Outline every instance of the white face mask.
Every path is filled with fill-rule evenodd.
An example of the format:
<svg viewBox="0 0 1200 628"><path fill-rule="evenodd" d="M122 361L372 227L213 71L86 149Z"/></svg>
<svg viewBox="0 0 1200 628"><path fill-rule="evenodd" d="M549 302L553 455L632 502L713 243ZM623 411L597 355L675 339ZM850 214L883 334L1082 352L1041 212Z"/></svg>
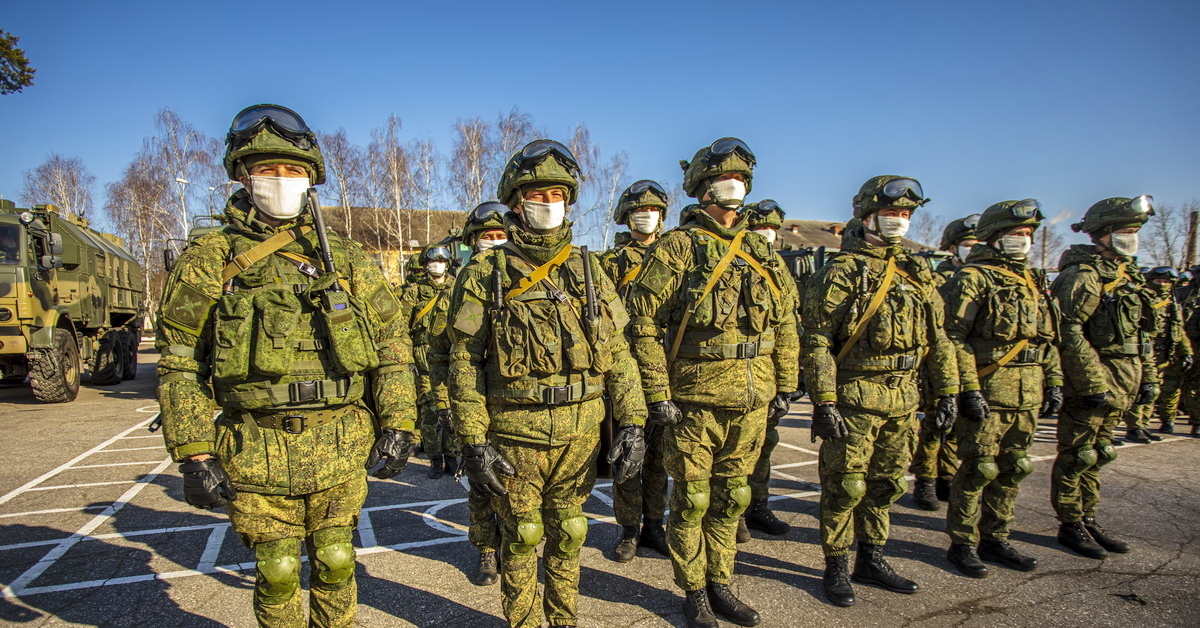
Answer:
<svg viewBox="0 0 1200 628"><path fill-rule="evenodd" d="M477 242L476 248L478 252L481 252L501 245L507 242L507 239L492 239L484 240L482 239Z"/></svg>
<svg viewBox="0 0 1200 628"><path fill-rule="evenodd" d="M545 203L528 200L522 200L522 216L527 226L537 230L550 230L561 226L565 220L566 206L564 201Z"/></svg>
<svg viewBox="0 0 1200 628"><path fill-rule="evenodd" d="M958 260L965 262L971 251L974 246L963 246L959 245L961 246L956 246Z"/></svg>
<svg viewBox="0 0 1200 628"><path fill-rule="evenodd" d="M868 230L874 232L887 242L892 243L898 243L902 239L909 229L910 219L896 216L879 216L873 213L867 220L865 225Z"/></svg>
<svg viewBox="0 0 1200 628"><path fill-rule="evenodd" d="M443 261L431 261L426 264L425 268L428 274L435 277L439 277L445 274L447 269L448 263Z"/></svg>
<svg viewBox="0 0 1200 628"><path fill-rule="evenodd" d="M1113 233L1111 236L1111 248L1119 254L1127 256L1135 256L1139 249L1139 233Z"/></svg>
<svg viewBox="0 0 1200 628"><path fill-rule="evenodd" d="M711 195L713 203L727 209L736 209L741 206L747 192L745 182L734 178L714 181L710 184Z"/></svg>
<svg viewBox="0 0 1200 628"><path fill-rule="evenodd" d="M1028 253L1032 246L1032 239L1030 236L1018 235L1004 235L994 245L995 248L1010 257L1018 259L1023 259Z"/></svg>
<svg viewBox="0 0 1200 628"><path fill-rule="evenodd" d="M776 242L777 232L775 229L753 229L752 231L758 233L767 239L768 243L772 245Z"/></svg>
<svg viewBox="0 0 1200 628"><path fill-rule="evenodd" d="M275 177L250 175L249 192L254 206L265 215L271 218L282 220L294 218L303 210L306 193L311 186L308 177Z"/></svg>
<svg viewBox="0 0 1200 628"><path fill-rule="evenodd" d="M638 233L646 235L656 233L660 222L660 212L656 210L648 211L634 212L629 215L629 226Z"/></svg>

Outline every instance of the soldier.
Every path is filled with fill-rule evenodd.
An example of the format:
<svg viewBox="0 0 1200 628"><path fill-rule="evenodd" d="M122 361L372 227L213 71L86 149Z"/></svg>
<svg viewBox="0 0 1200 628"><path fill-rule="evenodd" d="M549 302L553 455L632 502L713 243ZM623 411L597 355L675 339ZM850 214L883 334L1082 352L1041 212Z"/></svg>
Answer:
<svg viewBox="0 0 1200 628"><path fill-rule="evenodd" d="M1184 331L1184 310L1174 296L1174 289L1180 274L1172 267L1164 266L1150 269L1144 274L1151 297L1151 303L1158 321L1151 366L1157 369L1161 383L1161 390L1156 404L1146 404L1135 406L1127 416L1127 440L1144 443L1162 441L1162 437L1149 431L1150 422L1156 410L1161 421L1160 433L1174 434L1174 421L1179 410L1184 373L1189 370L1194 360L1192 346Z"/></svg>
<svg viewBox="0 0 1200 628"><path fill-rule="evenodd" d="M931 431L923 427L918 430L918 439L912 462L909 468L915 479L913 491L914 503L923 510L939 511L939 501L948 501L950 493L950 483L958 468L957 448L953 433ZM973 246L978 243L975 228L980 218L980 214L973 214L967 217L954 220L944 229L940 249L951 253L952 257L939 263L934 270L933 279L941 294L945 298L943 287L964 263ZM936 412L936 400L923 379L922 384L922 396L923 414Z"/></svg>
<svg viewBox="0 0 1200 628"><path fill-rule="evenodd" d="M723 138L698 151L691 162L684 161L684 192L701 202L685 209L681 226L663 235L648 254L629 297L631 324L629 334L639 363L652 423L664 427L665 467L674 480L667 535L676 584L686 592L683 608L689 626L717 626L715 612L740 625L753 626L761 620L758 613L736 597L730 588L735 557L737 522L752 498L748 478L758 458L769 413L787 412L790 397L797 389L798 348L793 296L786 292L787 267L761 235L747 231L748 215L737 211L750 187L755 157L746 144L735 138Z"/></svg>
<svg viewBox="0 0 1200 628"><path fill-rule="evenodd" d="M1129 552L1129 544L1108 534L1094 519L1100 498L1099 470L1117 457L1112 434L1123 413L1138 403L1151 403L1157 395L1158 379L1156 370L1149 367L1155 323L1154 311L1134 262L1138 247L1138 231L1154 212L1151 196L1140 196L1133 199L1117 197L1096 202L1071 229L1089 234L1092 245L1074 245L1062 254L1052 292L1062 312L1061 357L1064 374L1064 403L1057 425L1058 453L1052 471L1051 498L1060 523L1058 543L1087 557L1102 558L1109 552Z"/></svg>
<svg viewBox="0 0 1200 628"><path fill-rule="evenodd" d="M1008 543L1019 485L1034 469L1028 451L1036 434L1038 413L1045 418L1057 413L1062 404L1062 376L1056 342L1057 334L1054 307L1047 295L1045 273L1027 268L1027 258L1035 231L1043 218L1036 199L995 203L981 215L974 233L979 241L967 258L967 262L941 290L945 301L947 335L956 348L960 377L960 419L954 425L962 464L953 477L947 516L947 531L952 541L947 558L962 574L980 579L988 574L981 558L1016 570L1032 571L1038 560L1020 553Z"/></svg>
<svg viewBox="0 0 1200 628"><path fill-rule="evenodd" d="M1181 408L1190 418L1191 426L1190 436L1200 436L1200 361L1193 360L1189 368L1184 370L1182 379ZM1194 349L1200 346L1200 294L1194 294L1183 305L1185 323L1184 330L1190 344Z"/></svg>
<svg viewBox="0 0 1200 628"><path fill-rule="evenodd" d="M457 448L450 433L438 425L438 402L433 390L428 357L429 349L429 328L433 319L431 315L439 298L448 295L454 280L449 268L453 257L449 248L441 244L432 243L425 246L417 257L423 273L404 287L400 300L402 314L408 322L413 345L413 355L416 372L417 400L420 408L418 424L425 453L429 455L430 467L427 476L431 479L439 479L445 474L454 474L457 469Z"/></svg>
<svg viewBox="0 0 1200 628"><path fill-rule="evenodd" d="M186 502L200 508L227 507L232 527L257 558L254 612L261 627L353 626L357 597L352 536L367 490L365 467L386 461L374 477L389 478L401 472L408 458L415 417L410 342L399 304L375 262L355 242L323 231L312 187L325 181L325 167L315 136L296 113L275 105L256 105L238 113L228 135L224 164L230 178L243 183L225 206L226 227L200 238L180 256L167 282L158 319L158 390L167 449L180 464ZM307 547L311 568L308 620L300 591L301 545ZM375 402L374 415L365 402L368 384Z"/></svg>
<svg viewBox="0 0 1200 628"><path fill-rule="evenodd" d="M645 545L665 556L669 556L663 523L666 506L667 476L663 466L662 443L663 429L652 425L646 429L647 452L641 473L625 482L613 484L613 507L617 523L622 527L622 535L613 551L616 562L631 562L639 545ZM658 183L650 180L638 180L622 192L613 216L615 224L630 226L630 231L617 234L617 245L599 256L599 262L615 285L623 299L627 297L642 265L647 250L657 239L661 230L662 218L668 207L669 194Z"/></svg>
<svg viewBox="0 0 1200 628"><path fill-rule="evenodd" d="M574 626L577 622L579 552L589 528L582 507L594 484L600 425L605 413L602 395L608 393L619 429L608 456L616 483L638 473L645 452L644 429L646 410L634 363L622 330L628 319L619 296L596 262L571 245L571 224L565 220L567 206L577 201L579 167L568 149L555 141L537 139L512 156L502 174L497 195L513 210L503 217L508 242L472 257L454 286L449 316L452 345L449 384L453 422L462 442L465 470L472 485L495 495L503 532L501 581L504 613L511 626L540 627L543 611L551 626ZM538 594L537 545L545 535L545 611Z"/></svg>
<svg viewBox="0 0 1200 628"><path fill-rule="evenodd" d="M812 425L813 438L821 437L819 472L821 480L820 521L822 545L826 559L823 587L826 598L837 606L851 606L855 601L848 561L849 548L857 537L858 551L853 574L854 582L874 584L898 593L916 593L919 585L896 574L883 557L883 547L889 537L890 504L906 492L904 477L915 444L919 398L917 372L923 365L938 406L923 422L929 431L947 431L957 413L958 378L955 353L943 330L943 302L934 285L929 265L901 247L913 211L928 202L917 180L887 174L869 179L853 199L854 217L843 233L842 250L809 279L803 305L803 351L807 390L814 405Z"/></svg>

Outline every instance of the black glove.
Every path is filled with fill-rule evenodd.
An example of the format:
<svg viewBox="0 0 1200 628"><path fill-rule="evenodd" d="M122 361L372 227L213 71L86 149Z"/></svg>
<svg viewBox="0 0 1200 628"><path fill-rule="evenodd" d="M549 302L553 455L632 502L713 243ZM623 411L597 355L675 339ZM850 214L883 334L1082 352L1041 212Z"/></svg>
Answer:
<svg viewBox="0 0 1200 628"><path fill-rule="evenodd" d="M986 401L983 396L982 392L978 390L959 392L958 399L958 406L959 414L965 419L979 422L985 420L989 412L989 408Z"/></svg>
<svg viewBox="0 0 1200 628"><path fill-rule="evenodd" d="M1044 390L1043 402L1041 406L1040 415L1041 418L1047 418L1058 414L1063 406L1063 396L1061 386L1047 386Z"/></svg>
<svg viewBox="0 0 1200 628"><path fill-rule="evenodd" d="M365 467L369 470L382 460L385 464L370 474L374 477L380 479L390 479L403 471L414 448L411 441L413 436L412 432L404 431L393 428L385 428L380 436L373 445Z"/></svg>
<svg viewBox="0 0 1200 628"><path fill-rule="evenodd" d="M790 410L791 401L794 393L784 393L780 392L770 401L768 412L768 422L776 422L785 416Z"/></svg>
<svg viewBox="0 0 1200 628"><path fill-rule="evenodd" d="M958 397L954 395L947 395L939 398L936 408L931 412L926 413L924 419L922 427L926 430L935 433L946 433L952 428L959 411Z"/></svg>
<svg viewBox="0 0 1200 628"><path fill-rule="evenodd" d="M486 443L481 445L474 445L464 444L461 449L463 460L463 468L468 477L470 484L486 494L499 497L507 494L507 490L502 486L495 472L511 477L516 474L515 468L501 456L499 452L491 445Z"/></svg>
<svg viewBox="0 0 1200 628"><path fill-rule="evenodd" d="M812 442L816 442L818 437L827 440L841 440L849 435L848 427L834 404L823 404L814 406L812 418L811 435Z"/></svg>
<svg viewBox="0 0 1200 628"><path fill-rule="evenodd" d="M1156 384L1144 383L1139 387L1139 391L1134 405L1148 405L1154 402L1158 396L1159 392L1159 388Z"/></svg>
<svg viewBox="0 0 1200 628"><path fill-rule="evenodd" d="M1181 358L1181 370L1185 372L1190 371L1195 363L1193 354L1189 354Z"/></svg>
<svg viewBox="0 0 1200 628"><path fill-rule="evenodd" d="M185 500L189 505L206 510L225 506L228 501L235 501L236 493L229 477L218 460L211 457L200 461L190 460L180 464L179 470L183 477L183 491Z"/></svg>
<svg viewBox="0 0 1200 628"><path fill-rule="evenodd" d="M1097 394L1082 396L1082 402L1085 407L1089 409L1099 409L1108 406L1107 397L1107 393L1099 393Z"/></svg>
<svg viewBox="0 0 1200 628"><path fill-rule="evenodd" d="M454 415L450 409L441 409L436 411L436 417L438 429L444 433L452 435L455 433L452 420Z"/></svg>
<svg viewBox="0 0 1200 628"><path fill-rule="evenodd" d="M638 475L642 468L647 449L643 426L634 425L625 425L620 428L614 438L607 456L607 461L611 466L611 471L614 484L619 484Z"/></svg>
<svg viewBox="0 0 1200 628"><path fill-rule="evenodd" d="M674 403L669 400L647 403L648 414L648 422L653 425L662 426L670 426L678 424L682 419L682 413Z"/></svg>

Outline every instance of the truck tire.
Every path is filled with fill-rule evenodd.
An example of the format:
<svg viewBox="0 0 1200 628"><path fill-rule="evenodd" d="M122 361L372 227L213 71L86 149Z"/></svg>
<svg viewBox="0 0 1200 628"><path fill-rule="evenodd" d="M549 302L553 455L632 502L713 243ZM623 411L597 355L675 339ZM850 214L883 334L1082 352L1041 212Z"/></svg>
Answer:
<svg viewBox="0 0 1200 628"><path fill-rule="evenodd" d="M100 339L99 346L94 357L91 370L91 385L104 386L116 384L122 380L124 369L124 344L122 336L125 330L113 329L104 334Z"/></svg>
<svg viewBox="0 0 1200 628"><path fill-rule="evenodd" d="M29 353L30 380L34 396L37 400L47 403L59 403L73 401L78 394L82 367L78 347L73 333L65 329L57 328L53 332L54 345L52 350L36 350Z"/></svg>
<svg viewBox="0 0 1200 628"><path fill-rule="evenodd" d="M136 327L129 327L126 332L128 335L127 352L124 356L124 369L123 380L131 380L135 379L137 374L138 360L137 358L141 340L141 330Z"/></svg>

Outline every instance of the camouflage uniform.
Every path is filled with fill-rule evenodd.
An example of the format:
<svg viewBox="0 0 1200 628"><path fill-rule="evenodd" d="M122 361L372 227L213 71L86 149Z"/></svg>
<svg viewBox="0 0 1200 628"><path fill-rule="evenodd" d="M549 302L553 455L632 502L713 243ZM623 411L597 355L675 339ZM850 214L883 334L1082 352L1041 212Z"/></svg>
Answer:
<svg viewBox="0 0 1200 628"><path fill-rule="evenodd" d="M442 407L435 394L429 359L430 343L430 329L435 316L437 301L448 296L454 278L448 274L441 283L436 282L428 273L424 273L405 287L400 299L401 313L409 324L413 347L413 356L416 369L416 385L419 414L418 424L425 452L430 456L431 466L436 467L442 456L453 457L458 452L452 436L438 429L437 410Z"/></svg>
<svg viewBox="0 0 1200 628"><path fill-rule="evenodd" d="M944 500L949 497L940 494L959 468L959 463L955 433L940 433L922 427L919 431L912 461L908 470L914 475L917 486L924 482L938 482L938 499ZM934 285L944 299L946 295L944 287L961 265L952 260L942 260L934 270L932 276ZM927 383L928 378L922 376L922 406L924 414L933 412L936 404L935 396ZM918 489L914 487L914 496Z"/></svg>
<svg viewBox="0 0 1200 628"><path fill-rule="evenodd" d="M1184 330L1184 311L1180 304L1176 302L1169 285L1158 288L1149 281L1147 287L1157 321L1157 333L1153 342L1154 349L1151 364L1157 369L1161 383L1161 391L1155 403L1136 405L1126 414L1126 425L1133 437L1132 429L1144 432L1141 436L1149 436L1147 430L1156 411L1161 421L1164 432L1173 433L1173 424L1180 407L1184 362L1193 360L1193 348ZM1150 436L1157 441L1161 438Z"/></svg>
<svg viewBox="0 0 1200 628"><path fill-rule="evenodd" d="M1195 436L1200 435L1200 360L1194 360L1191 368L1183 372L1182 380L1180 405L1183 413L1188 415L1192 426L1191 435ZM1193 349L1200 348L1200 295L1192 295L1183 305L1184 329L1185 335Z"/></svg>

